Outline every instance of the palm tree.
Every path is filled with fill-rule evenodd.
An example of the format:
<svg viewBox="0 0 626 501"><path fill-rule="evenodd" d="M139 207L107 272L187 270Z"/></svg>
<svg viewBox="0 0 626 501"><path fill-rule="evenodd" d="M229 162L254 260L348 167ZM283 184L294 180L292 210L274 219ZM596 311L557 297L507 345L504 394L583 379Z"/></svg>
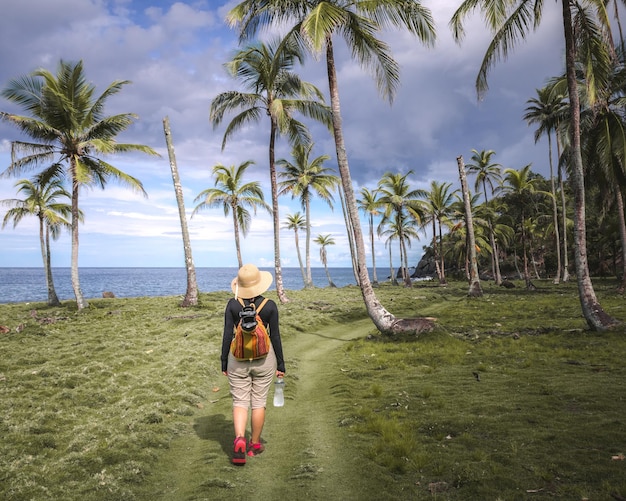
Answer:
<svg viewBox="0 0 626 501"><path fill-rule="evenodd" d="M440 285L445 285L447 282L445 274L445 255L443 247L443 228L448 221L455 195L458 190L451 191L452 183L442 183L432 180L430 191L424 193L425 203L423 225L431 224L433 236L433 252Z"/></svg>
<svg viewBox="0 0 626 501"><path fill-rule="evenodd" d="M370 240L372 260L373 276L373 286L378 284L376 265L374 239L374 217L381 215L381 204L378 196L381 193L376 189L371 191L366 187L362 187L361 192L361 198L356 201L360 209L367 214L368 218Z"/></svg>
<svg viewBox="0 0 626 501"><path fill-rule="evenodd" d="M68 219L71 213L71 206L59 200L65 198L70 202L71 196L63 187L61 179L57 178L47 180L39 175L30 180L21 180L16 183L19 192L24 195L24 199L8 199L0 201L2 205L10 207L5 214L3 221L2 229L12 220L14 228L25 216L34 215L39 219L39 238L44 270L47 286L48 306L59 306L60 302L56 293L51 268L51 259L50 236L55 240L59 237L61 228L70 226ZM82 221L82 211L78 213Z"/></svg>
<svg viewBox="0 0 626 501"><path fill-rule="evenodd" d="M392 56L389 46L378 37L388 28L401 27L418 37L425 45L432 45L435 38L434 23L430 12L417 1L391 0L376 3L369 0L355 0L348 2L341 0L312 1L307 0L273 1L244 0L227 14L230 25L239 27L241 39L253 36L259 27L273 24L296 23L290 33L316 54L325 53L331 103L333 132L338 164L348 217L354 239L358 281L368 314L380 332L390 334L402 332L418 332L433 329L432 319L397 319L385 309L376 297L369 277L365 255L365 246L349 166L343 132L333 38L337 34L343 37L353 57L365 68L373 71L377 85L382 95L392 101L399 82L399 66Z"/></svg>
<svg viewBox="0 0 626 501"><path fill-rule="evenodd" d="M130 113L104 116L104 108L107 98L119 92L129 81L116 81L109 85L100 96L95 97L95 87L86 81L82 61L74 64L60 61L56 76L44 69L40 69L25 77L11 81L1 94L8 100L19 105L31 115L22 116L1 112L0 116L15 125L26 135L39 143L29 143L18 141L12 142L12 162L5 174L18 175L29 168L36 168L58 156L58 160L52 165L50 174L67 175L71 182L71 233L72 237L71 278L78 310L88 306L80 287L78 268L79 228L80 215L79 206L79 192L81 186L98 186L103 188L111 178L145 195L143 187L140 181L118 169L101 158L105 155L136 151L153 155L158 155L152 148L143 145L120 143L116 141L117 136L131 125L136 116Z"/></svg>
<svg viewBox="0 0 626 501"><path fill-rule="evenodd" d="M554 87L547 86L541 89L536 89L537 97L529 99L524 118L529 124L539 124L535 132L535 142L536 144L544 133L548 138L548 145L551 191L552 195L553 227L557 260L557 274L554 279L555 284L560 283L560 276L562 267L561 262L561 250L557 204L557 196L553 168L552 145L552 133L558 129L560 122L567 107L562 94L554 92Z"/></svg>
<svg viewBox="0 0 626 501"><path fill-rule="evenodd" d="M524 267L523 274L527 289L533 289L534 287L531 281L528 266L528 225L529 211L535 194L540 192L537 188L538 178L532 176L530 164L519 170L509 168L504 171L504 179L500 191L505 194L509 194L520 210L521 216L519 223L521 238L523 257L523 263Z"/></svg>
<svg viewBox="0 0 626 501"><path fill-rule="evenodd" d="M570 112L570 122L572 182L575 200L575 223L574 234L576 274L580 301L583 314L590 328L594 330L605 330L615 325L616 321L604 311L595 294L589 271L586 243L585 210L585 189L580 130L580 102L576 72L577 47L589 48L580 67L587 72L594 72L596 67L607 62L609 51L600 39L610 39L610 35L604 36L609 30L605 2L597 0L584 0L580 2L561 0L565 43L565 61ZM537 0L464 0L453 16L450 22L455 39L460 42L464 35L462 20L477 8L483 11L483 17L495 35L483 59L476 81L476 86L479 94L487 90L487 74L501 56L506 58L517 42L525 37L528 32L539 25L542 17L544 2ZM591 15L586 6L594 7L600 26L597 32L595 23L590 23ZM593 97L594 91L594 80L587 77L588 89ZM575 24L572 13L573 9L576 15ZM584 29L588 26L593 26L589 31Z"/></svg>
<svg viewBox="0 0 626 501"><path fill-rule="evenodd" d="M219 163L214 166L212 172L215 177L215 188L208 188L199 193L193 202L199 202L192 212L192 216L199 211L208 208L222 207L225 217L232 213L236 250L239 268L243 267L239 235L240 231L246 237L252 217L248 209L252 209L255 215L258 207L265 208L271 215L271 207L265 203L262 189L259 182L255 181L243 184L243 177L247 168L255 162L249 160L236 167L232 164L229 168Z"/></svg>
<svg viewBox="0 0 626 501"><path fill-rule="evenodd" d="M469 295L473 297L481 297L483 293L480 283L477 261L476 242L473 218L473 210L470 193L467 185L466 170L462 156L457 157L457 163L461 185L461 189L463 198L464 214L464 218L467 237L467 252L469 263L469 280L470 284L469 291Z"/></svg>
<svg viewBox="0 0 626 501"><path fill-rule="evenodd" d="M482 185L483 194L485 199L485 205L489 206L489 200L487 192L487 186L489 186L492 195L494 191L494 183L498 184L501 180L500 164L491 162L491 157L496 154L494 150L483 150L479 152L472 148L471 163L467 164L467 172L476 174L476 178L474 187L477 192ZM496 285L500 285L502 283L497 246L493 230L493 222L488 218L490 244L492 249L491 256L492 272Z"/></svg>
<svg viewBox="0 0 626 501"><path fill-rule="evenodd" d="M299 265L303 280L303 284L306 288L307 282L307 278L303 264L301 253L299 245L299 237L298 230L302 229L306 229L306 220L299 211L294 214L288 214L286 217L286 222L284 226L285 228L290 230L294 230L295 238L295 243Z"/></svg>
<svg viewBox="0 0 626 501"><path fill-rule="evenodd" d="M306 234L305 246L306 274L305 288L313 287L310 260L311 214L310 205L312 196L316 195L328 204L331 209L333 200L332 192L338 184L339 179L334 175L329 173L333 170L322 166L330 157L326 155L321 155L312 160L308 160L314 144L304 145L298 144L292 149L293 163L285 159L280 159L275 163L283 167L284 171L279 172L278 176L284 180L279 183L279 195L291 193L292 198L299 198L301 205L305 212Z"/></svg>
<svg viewBox="0 0 626 501"><path fill-rule="evenodd" d="M400 248L401 266L401 273L405 286L410 287L412 283L408 272L407 239L403 232L405 219L410 215L419 220L421 216L421 202L417 199L425 194L423 190L419 190L411 189L407 181L408 176L414 173L412 170L403 175L389 172L384 174L378 184L378 192L380 193L379 202L384 209L383 218L381 224L384 226L392 219L398 231L398 239Z"/></svg>
<svg viewBox="0 0 626 501"><path fill-rule="evenodd" d="M397 275L394 270L393 265L393 260L391 247L394 240L399 240L402 233L405 245L400 247L401 251L401 266L403 266L404 257L407 253L406 248L411 246L411 238L418 238L418 224L415 218L404 213L398 218L392 218L381 222L378 227L378 235L386 237L385 245L389 247L390 280L393 285L398 285L397 279Z"/></svg>
<svg viewBox="0 0 626 501"><path fill-rule="evenodd" d="M302 62L302 54L294 39L287 38L282 43L274 42L268 44L260 43L249 46L237 52L232 60L225 65L229 74L240 81L249 92L231 91L223 92L212 100L210 110L210 118L215 128L221 123L228 112L238 112L227 126L222 143L222 151L228 139L236 132L252 122L258 122L266 115L269 119L269 163L274 235L275 280L277 293L280 301L285 304L288 300L284 292L280 256L279 213L277 183L275 161L275 143L277 135L287 135L292 144L309 144L311 140L308 130L303 123L295 119L294 115L298 113L327 124L331 113L323 103L323 95L314 85L302 81L292 70L297 62Z"/></svg>
<svg viewBox="0 0 626 501"><path fill-rule="evenodd" d="M324 267L327 278L329 282L329 287L336 287L332 280L328 269L327 262L327 254L326 247L329 245L334 245L335 241L330 234L326 235L321 235L321 234L316 237L315 241L320 247L320 259Z"/></svg>

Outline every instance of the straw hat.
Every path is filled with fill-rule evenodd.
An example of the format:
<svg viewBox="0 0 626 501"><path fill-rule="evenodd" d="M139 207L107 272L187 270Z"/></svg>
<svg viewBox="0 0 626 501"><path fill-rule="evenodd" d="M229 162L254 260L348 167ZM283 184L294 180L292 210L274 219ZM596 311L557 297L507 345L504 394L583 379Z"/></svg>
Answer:
<svg viewBox="0 0 626 501"><path fill-rule="evenodd" d="M253 298L268 290L273 280L272 273L265 271L260 271L254 264L245 264L239 269L238 274L231 282L231 288L236 297L241 297L245 299Z"/></svg>

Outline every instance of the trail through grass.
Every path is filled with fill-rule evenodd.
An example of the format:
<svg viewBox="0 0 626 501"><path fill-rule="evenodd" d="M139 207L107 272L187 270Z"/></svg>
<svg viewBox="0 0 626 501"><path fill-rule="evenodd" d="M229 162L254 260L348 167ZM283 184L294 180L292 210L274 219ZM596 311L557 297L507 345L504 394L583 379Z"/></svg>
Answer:
<svg viewBox="0 0 626 501"><path fill-rule="evenodd" d="M243 467L230 465L233 430L227 379L220 373L219 351L226 293L203 294L198 308L179 309L178 298L92 300L90 308L78 313L70 302L57 309L40 304L0 305L0 324L9 328L0 338L0 499L10 501L188 501L266 498L328 500L524 500L531 499L606 500L626 498L626 367L626 327L600 334L586 331L574 284L540 284L539 291L507 290L484 284L484 298L468 298L466 283L441 288L428 283L410 288L383 286L377 289L378 298L397 316L425 315L439 318L436 331L417 337L381 338L367 317L357 288L289 291L290 303L279 306L287 366L286 406L275 409L269 404L263 437L267 450ZM624 298L616 293L614 281L596 281L596 290L604 309L624 321Z"/></svg>

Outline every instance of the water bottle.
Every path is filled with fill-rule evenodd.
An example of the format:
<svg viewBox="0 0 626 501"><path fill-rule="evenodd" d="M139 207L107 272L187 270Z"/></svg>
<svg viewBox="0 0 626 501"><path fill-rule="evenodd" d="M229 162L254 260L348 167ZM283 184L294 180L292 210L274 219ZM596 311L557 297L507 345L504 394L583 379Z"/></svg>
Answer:
<svg viewBox="0 0 626 501"><path fill-rule="evenodd" d="M284 406L284 385L285 385L283 377L277 377L274 387L274 396L273 403L274 407L280 407Z"/></svg>

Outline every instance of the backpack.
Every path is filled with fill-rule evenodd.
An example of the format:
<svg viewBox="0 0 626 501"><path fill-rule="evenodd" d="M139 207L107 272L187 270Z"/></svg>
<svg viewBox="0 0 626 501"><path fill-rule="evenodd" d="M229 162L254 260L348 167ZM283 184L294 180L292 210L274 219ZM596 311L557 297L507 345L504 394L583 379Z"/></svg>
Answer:
<svg viewBox="0 0 626 501"><path fill-rule="evenodd" d="M239 360L254 360L266 357L270 350L271 342L268 332L263 322L259 316L259 313L269 299L265 298L257 309L254 303L246 305L242 299L238 297L238 301L242 304L243 308L239 313L240 319L235 328L235 333L231 345L231 351L235 358Z"/></svg>

